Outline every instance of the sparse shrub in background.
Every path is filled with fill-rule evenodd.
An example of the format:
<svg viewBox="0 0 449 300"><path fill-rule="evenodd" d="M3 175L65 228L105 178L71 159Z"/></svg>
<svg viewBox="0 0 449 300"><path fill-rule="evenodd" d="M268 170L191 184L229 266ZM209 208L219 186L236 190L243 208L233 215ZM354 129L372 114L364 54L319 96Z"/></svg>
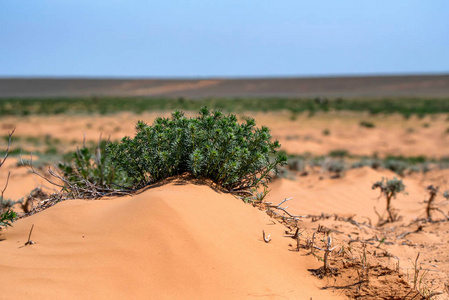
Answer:
<svg viewBox="0 0 449 300"><path fill-rule="evenodd" d="M449 126L447 129L446 127L445 133L448 134L449 134Z"/></svg>
<svg viewBox="0 0 449 300"><path fill-rule="evenodd" d="M133 187L140 187L169 177L187 172L197 177L208 178L230 191L256 187L260 184L266 186L267 181L272 178L272 173L277 173L279 166L286 164L287 158L284 154L277 154L277 149L281 147L277 141L271 142L271 136L267 127L256 128L254 119L248 118L244 124L239 124L235 115L224 115L219 111L211 111L203 106L197 118L186 118L181 111L173 111L171 118L157 118L151 127L140 120L136 127L137 132L134 138L125 137L121 141L108 144L107 151L114 166L126 173L127 177L133 179Z"/></svg>
<svg viewBox="0 0 449 300"><path fill-rule="evenodd" d="M423 163L421 166L421 170L423 174L424 174L428 173L431 169L431 165L427 162Z"/></svg>
<svg viewBox="0 0 449 300"><path fill-rule="evenodd" d="M349 151L345 149L337 149L329 152L329 156L331 157L342 158L348 156L349 156Z"/></svg>
<svg viewBox="0 0 449 300"><path fill-rule="evenodd" d="M300 158L290 158L288 161L288 168L291 170L299 172L304 172L306 168L306 163L304 159Z"/></svg>
<svg viewBox="0 0 449 300"><path fill-rule="evenodd" d="M366 121L360 121L359 125L362 127L369 128L373 128L375 127L374 123Z"/></svg>
<svg viewBox="0 0 449 300"><path fill-rule="evenodd" d="M430 126L430 124L428 123L423 123L422 126L424 128L429 128Z"/></svg>
<svg viewBox="0 0 449 300"><path fill-rule="evenodd" d="M370 161L367 159L364 159L357 161L351 164L351 167L352 169L361 168L366 166L370 166Z"/></svg>
<svg viewBox="0 0 449 300"><path fill-rule="evenodd" d="M331 133L329 129L324 129L322 132L323 135L325 136L329 136Z"/></svg>
<svg viewBox="0 0 449 300"><path fill-rule="evenodd" d="M366 166L370 167L374 169L378 169L379 168L383 165L381 160L377 158L363 158L359 161L354 162L351 166L351 168L360 168Z"/></svg>
<svg viewBox="0 0 449 300"><path fill-rule="evenodd" d="M445 191L443 194L443 197L447 199L445 200L449 200L449 191Z"/></svg>
<svg viewBox="0 0 449 300"><path fill-rule="evenodd" d="M313 168L314 167L319 167L321 168L325 160L325 157L323 156L317 156L319 157L314 157L310 158L308 162L309 166Z"/></svg>
<svg viewBox="0 0 449 300"><path fill-rule="evenodd" d="M389 222L393 222L398 219L397 215L393 211L391 205L391 200L396 197L398 193L404 192L405 186L401 179L394 178L392 179L384 178L380 181L375 182L372 187L372 189L377 189L378 187L381 191L381 195L385 196L386 202L386 209L388 213L389 217L386 221ZM379 220L380 224L382 220Z"/></svg>
<svg viewBox="0 0 449 300"><path fill-rule="evenodd" d="M405 171L408 167L408 165L406 162L398 160L392 159L387 159L384 164L384 167L394 172L400 176L403 176Z"/></svg>
<svg viewBox="0 0 449 300"><path fill-rule="evenodd" d="M326 171L335 174L331 177L335 178L339 178L342 177L344 172L346 169L346 167L343 161L329 158L326 158L323 162L321 166L322 171Z"/></svg>
<svg viewBox="0 0 449 300"><path fill-rule="evenodd" d="M290 120L293 121L297 120L298 114L298 112L294 111L292 111L290 116Z"/></svg>
<svg viewBox="0 0 449 300"><path fill-rule="evenodd" d="M374 158L368 161L370 161L370 167L374 169L378 169L383 165L381 160L378 158Z"/></svg>
<svg viewBox="0 0 449 300"><path fill-rule="evenodd" d="M408 170L408 174L417 173L421 172L422 171L424 170L419 166L417 165L414 165L410 167L406 170Z"/></svg>

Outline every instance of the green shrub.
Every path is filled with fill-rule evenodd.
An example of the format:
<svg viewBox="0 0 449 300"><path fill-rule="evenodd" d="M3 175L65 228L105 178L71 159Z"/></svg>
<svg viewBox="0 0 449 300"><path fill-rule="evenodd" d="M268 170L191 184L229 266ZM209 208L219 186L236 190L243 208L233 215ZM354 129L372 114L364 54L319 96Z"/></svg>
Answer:
<svg viewBox="0 0 449 300"><path fill-rule="evenodd" d="M112 163L105 150L107 141L100 141L97 147L93 151L85 146L72 153L69 162L59 163L59 169L62 171L65 184L64 188L70 192L76 192L76 197L84 197L89 198L101 196L101 189L105 192L121 189L124 185L128 185L133 181L127 178L125 172L120 172Z"/></svg>
<svg viewBox="0 0 449 300"><path fill-rule="evenodd" d="M254 119L247 118L245 123L239 124L235 115L224 115L219 111L210 112L207 108L203 107L196 118L186 118L182 112L175 110L170 118L158 118L151 127L140 120L136 127L137 132L134 138L125 137L119 142L110 143L107 148L112 163L134 180L133 186L138 187L161 180L168 177L188 172L197 177L208 178L227 189L234 190L256 187L260 184L266 185L267 181L272 178L272 172L277 173L279 166L286 164L287 157L282 153L275 156L280 145L278 141L270 142L271 136L267 127L256 128Z"/></svg>
<svg viewBox="0 0 449 300"><path fill-rule="evenodd" d="M12 226L12 224L17 218L17 214L13 211L10 209L8 209L0 215L0 227L5 227Z"/></svg>

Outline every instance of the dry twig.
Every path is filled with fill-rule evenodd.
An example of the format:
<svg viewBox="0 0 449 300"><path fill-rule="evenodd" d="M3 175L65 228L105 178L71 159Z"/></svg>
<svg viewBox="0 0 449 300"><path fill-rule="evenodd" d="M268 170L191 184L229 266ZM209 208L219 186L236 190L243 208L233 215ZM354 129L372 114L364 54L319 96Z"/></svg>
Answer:
<svg viewBox="0 0 449 300"><path fill-rule="evenodd" d="M265 243L269 243L271 240L270 236L272 235L270 235L266 236L265 232L263 230L263 239Z"/></svg>
<svg viewBox="0 0 449 300"><path fill-rule="evenodd" d="M25 246L29 245L33 245L35 243L31 240L31 236L34 226L34 224L33 224L30 230L29 236L27 242L26 241Z"/></svg>

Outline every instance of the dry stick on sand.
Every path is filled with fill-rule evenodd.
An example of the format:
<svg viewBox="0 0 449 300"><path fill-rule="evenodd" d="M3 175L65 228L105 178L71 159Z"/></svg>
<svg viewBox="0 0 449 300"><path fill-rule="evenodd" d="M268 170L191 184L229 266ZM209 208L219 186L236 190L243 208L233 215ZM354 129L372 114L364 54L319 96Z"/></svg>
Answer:
<svg viewBox="0 0 449 300"><path fill-rule="evenodd" d="M267 235L265 233L263 229L263 239L265 243L269 243L271 240L270 236L272 235L265 236Z"/></svg>
<svg viewBox="0 0 449 300"><path fill-rule="evenodd" d="M31 236L34 226L34 224L33 224L30 230L30 231L29 235L28 240L25 244L25 246L29 245L33 245L35 243L31 240Z"/></svg>
<svg viewBox="0 0 449 300"><path fill-rule="evenodd" d="M286 208L279 206L281 205L285 202L294 199L292 198L286 198L277 205L272 205L272 203L267 203L269 208L272 208L277 209L282 211L289 216L289 217L295 219L293 220L297 220L300 218L304 218L307 216L293 215L291 214L287 211L288 207L289 206L285 207Z"/></svg>

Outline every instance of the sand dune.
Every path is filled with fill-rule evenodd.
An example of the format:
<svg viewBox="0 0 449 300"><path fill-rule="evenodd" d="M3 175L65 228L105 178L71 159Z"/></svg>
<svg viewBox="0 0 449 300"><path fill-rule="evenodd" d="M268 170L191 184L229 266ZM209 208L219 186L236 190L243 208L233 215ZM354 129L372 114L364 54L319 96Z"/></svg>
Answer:
<svg viewBox="0 0 449 300"><path fill-rule="evenodd" d="M150 189L136 196L92 201L80 200L66 201L40 213L16 222L14 227L2 232L0 273L2 278L2 294L12 299L22 299L32 297L36 299L77 299L81 298L98 299L150 298L155 299L311 299L338 299L344 296L319 289L321 282L309 275L308 268L317 268L321 263L288 250L288 241L282 237L284 227L278 224L274 225L264 213L227 194L215 191L206 185L198 185L178 180L165 185ZM33 223L34 227L32 238L34 245L22 247ZM272 242L267 244L262 241L262 229L271 234Z"/></svg>

